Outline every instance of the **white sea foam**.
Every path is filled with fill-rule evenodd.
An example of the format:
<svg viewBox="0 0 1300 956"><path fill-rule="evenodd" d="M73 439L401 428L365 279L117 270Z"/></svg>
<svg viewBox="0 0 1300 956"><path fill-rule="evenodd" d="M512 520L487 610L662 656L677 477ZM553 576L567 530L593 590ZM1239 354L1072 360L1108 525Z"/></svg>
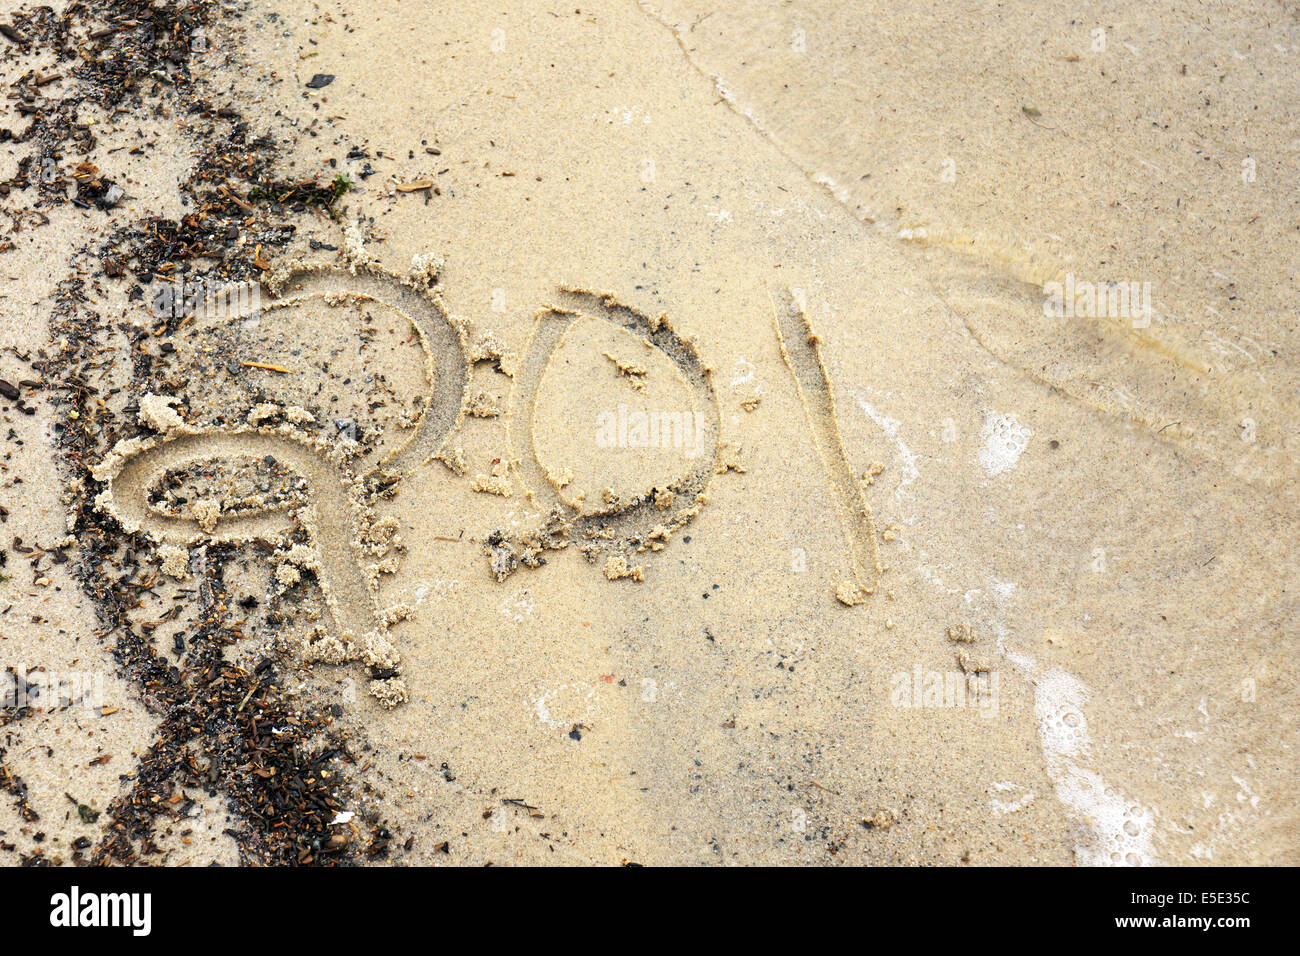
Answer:
<svg viewBox="0 0 1300 956"><path fill-rule="evenodd" d="M997 627L998 650L1034 684L1035 711L1047 773L1061 802L1088 825L1088 837L1075 846L1077 860L1084 865L1151 865L1158 862L1152 843L1155 814L1150 810L1128 799L1084 763L1091 756L1092 742L1083 708L1091 693L1076 677L1058 668L1044 668L1027 655L1008 652L1004 645L1004 628Z"/></svg>
<svg viewBox="0 0 1300 956"><path fill-rule="evenodd" d="M1027 446L1032 433L1029 429L1021 425L1014 415L990 415L985 422L982 433L984 441L978 456L979 463L991 478L1015 467Z"/></svg>
<svg viewBox="0 0 1300 956"><path fill-rule="evenodd" d="M861 408L884 433L886 437L897 448L897 458L903 470L895 491L896 496L901 495L904 488L913 483L919 478L918 457L899 436L902 422L885 415L863 397L860 392L855 391L851 393Z"/></svg>

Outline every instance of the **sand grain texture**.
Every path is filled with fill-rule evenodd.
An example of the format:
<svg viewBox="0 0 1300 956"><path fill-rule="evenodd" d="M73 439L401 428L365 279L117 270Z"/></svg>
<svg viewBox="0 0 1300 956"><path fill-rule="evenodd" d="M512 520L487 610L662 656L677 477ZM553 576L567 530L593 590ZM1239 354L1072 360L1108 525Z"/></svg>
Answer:
<svg viewBox="0 0 1300 956"><path fill-rule="evenodd" d="M460 4L253 1L189 62L195 93L163 91L153 123L109 112L91 159L129 183L129 209L55 206L7 252L0 378L18 382L76 347L91 357L95 445L68 455L69 390L1 406L14 439L0 474L6 531L68 563L9 553L0 640L10 664L102 676L105 706L12 714L0 761L26 788L0 801L5 863L132 843L149 863L252 861L273 850L295 862L797 864L1226 864L1295 862L1296 471L1293 129L1280 119L1300 41L1295 20L1250 6L1230 25L1180 3L1153 13L968 3L929 12L871 4L599 2L564 9L482 0ZM179 704L140 677L143 659L188 687L228 664L232 699L217 710L237 730L260 712L320 717L301 752L327 739L343 823L295 817L307 837L281 847L258 828L238 769L168 778L156 742L174 739ZM110 276L95 243L147 215L179 221L233 188L231 255L200 261L266 282L255 309L158 322L129 267ZM226 117L170 109L198 93L273 141L273 191L233 167L205 194L186 179ZM1158 320L1045 316L1043 286L1071 272L1083 281L1152 281ZM108 830L152 776L181 809L142 838L114 842ZM75 308L97 316L92 344L61 342L58 286L72 269L90 270ZM101 595L120 573L135 584L110 621ZM163 163L119 151L144 138ZM1089 51L1091 19L1108 34L1106 51ZM1244 155L1257 159L1253 190L1239 178ZM6 142L8 178L22 149Z"/></svg>

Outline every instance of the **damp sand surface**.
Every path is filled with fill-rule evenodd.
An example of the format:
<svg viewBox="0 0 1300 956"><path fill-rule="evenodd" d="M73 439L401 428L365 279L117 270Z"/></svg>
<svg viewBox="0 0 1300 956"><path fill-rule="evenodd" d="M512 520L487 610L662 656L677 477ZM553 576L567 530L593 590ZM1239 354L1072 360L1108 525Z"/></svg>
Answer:
<svg viewBox="0 0 1300 956"><path fill-rule="evenodd" d="M68 409L29 390L35 414L4 408L17 436L0 501L25 552L7 549L5 660L62 675L103 674L104 707L39 710L9 724L3 766L24 784L0 812L13 852L71 859L77 839L100 843L168 713L113 657L94 592L67 528L84 507L137 534L111 560L142 568L123 624L184 674L197 621L220 617L237 635L220 653L255 676L273 660L279 690L306 710L325 710L349 751L338 853L383 843L370 859L419 863L1158 864L1295 862L1295 684L1285 666L1296 619L1293 247L1294 129L1246 115L1280 116L1300 39L1295 23L1248 10L1232 24L1203 23L1191 8L1101 16L1060 15L1025 4L944 8L601 2L574 12L478 1L440 12L436 34L420 4L254 3L193 66L197 84L278 140L283 181L350 179L330 213L308 210L282 246L243 250L267 265L258 309L197 317L162 335L127 277L100 276L101 360L91 370L104 426L80 486L45 435ZM155 826L153 862L249 861L256 826L229 791L178 788L186 814ZM49 302L66 266L95 233L59 207L11 252L11 304ZM1151 314L1047 316L1045 285L1152 283ZM178 215L186 152L138 171L119 218ZM30 377L32 325L6 308L0 379ZM270 457L295 481L292 500L230 503ZM199 476L174 507L158 505L160 476L185 467ZM137 130L108 116L100 166ZM149 141L184 144L190 134L163 118ZM256 676L242 708L269 706ZM1157 156L1133 138L1139 125L1161 141ZM988 23L981 47L961 22Z"/></svg>

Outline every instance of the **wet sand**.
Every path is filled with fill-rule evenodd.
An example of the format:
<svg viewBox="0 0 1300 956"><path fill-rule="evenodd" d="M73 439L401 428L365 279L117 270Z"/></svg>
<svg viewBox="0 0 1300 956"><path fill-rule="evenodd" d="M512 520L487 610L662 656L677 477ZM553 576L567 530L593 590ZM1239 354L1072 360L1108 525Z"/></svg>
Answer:
<svg viewBox="0 0 1300 956"><path fill-rule="evenodd" d="M80 103L98 172L59 188L30 174L4 200L49 218L9 235L0 376L22 394L6 401L5 554L0 645L11 668L61 677L75 702L6 708L1 859L156 863L1265 864L1295 862L1295 491L1295 126L1287 120L1300 39L1295 19L1259 5L1214 23L1196 9L1062 12L1029 4L912 9L607 2L560 10L500 3L254 4L235 18L190 22L181 62L138 70L132 92L152 111ZM157 292L181 274L240 284L255 300L159 312ZM57 56L11 43L2 68L11 82L57 69ZM39 109L88 85L68 77L28 88ZM4 142L7 182L35 145Z"/></svg>

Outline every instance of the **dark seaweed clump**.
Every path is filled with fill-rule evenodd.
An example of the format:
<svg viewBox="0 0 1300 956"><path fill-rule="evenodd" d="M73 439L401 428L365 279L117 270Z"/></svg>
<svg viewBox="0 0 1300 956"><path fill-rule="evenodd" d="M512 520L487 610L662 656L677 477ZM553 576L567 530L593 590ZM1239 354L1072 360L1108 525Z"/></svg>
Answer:
<svg viewBox="0 0 1300 956"><path fill-rule="evenodd" d="M275 142L254 134L236 107L207 101L190 73L193 56L237 28L212 1L153 3L136 0L105 0L94 5L72 2L59 14L44 6L22 8L0 26L0 57L10 65L31 51L54 52L58 67L42 74L30 69L12 83L25 129L0 129L0 140L23 150L16 176L0 185L0 202L34 189L34 210L63 202L110 211L121 193L113 176L85 159L97 143L93 128L77 121L78 107L88 101L109 112L179 111L200 157L181 189L189 211L178 219L150 216L124 225L98 246L78 251L56 295L50 332L67 345L53 357L41 349L26 357L40 378L23 385L46 393L58 412L55 439L73 500L69 506L80 553L74 560L75 574L97 609L100 641L147 707L161 718L156 739L124 778L130 788L102 814L102 838L74 844L73 863L144 864L162 861L157 840L163 827L185 834L186 818L200 795L221 798L237 823L229 829L244 863L270 865L340 864L388 855L390 832L370 810L357 812L369 824L360 839L330 822L340 809L357 803L353 750L335 726L338 707L305 703L284 694L279 662L268 656L244 668L228 659L226 650L246 638L238 612L250 606L228 591L222 570L236 549L212 549L196 591L198 615L176 639L177 663L157 651L151 633L159 622L141 620L146 601L157 599L148 543L126 532L89 504L99 489L88 470L107 448L137 427L118 420L103 402L102 371L117 358L102 347L114 331L93 305L108 284L122 283L131 299L145 299L150 283L187 273L225 282L261 276L296 233L295 216L331 211L351 184L343 176L326 183L288 181L278 174ZM171 380L164 359L136 346L144 331L135 330L130 356L132 391L176 392L184 383ZM21 781L5 769L0 748L0 787L16 800L24 819L37 820ZM155 336L177 333L180 315L158 317ZM0 708L0 728L24 716ZM47 863L38 847L24 862Z"/></svg>

